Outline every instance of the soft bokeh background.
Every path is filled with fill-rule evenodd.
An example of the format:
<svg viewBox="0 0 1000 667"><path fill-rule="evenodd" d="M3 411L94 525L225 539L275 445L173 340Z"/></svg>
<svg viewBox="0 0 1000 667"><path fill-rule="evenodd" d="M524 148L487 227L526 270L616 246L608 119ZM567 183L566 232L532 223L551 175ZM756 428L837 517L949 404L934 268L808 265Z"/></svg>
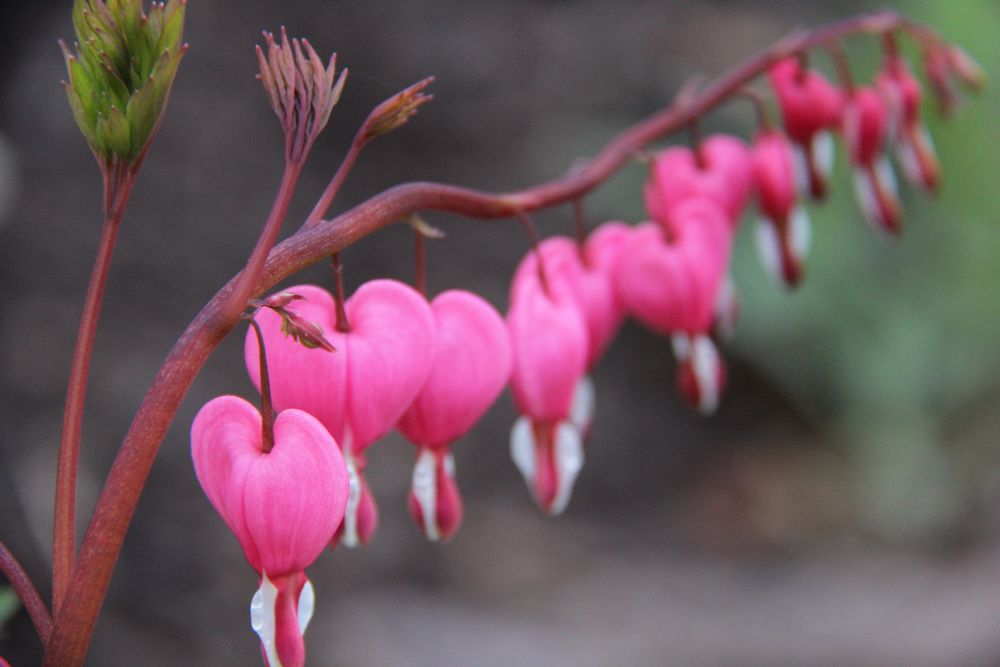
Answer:
<svg viewBox="0 0 1000 667"><path fill-rule="evenodd" d="M378 538L365 551L326 553L312 569L320 604L307 638L312 666L353 667L395 665L1000 666L1000 279L1000 208L996 194L1000 102L995 84L948 124L930 119L945 170L944 191L934 200L906 193L907 229L896 245L875 239L857 215L842 159L830 204L814 211L815 241L804 287L791 294L769 283L744 233L734 263L746 317L728 349L731 385L719 415L704 421L678 405L668 344L629 323L597 372L598 419L574 501L557 521L538 515L505 451L514 408L506 395L456 452L467 523L448 546L426 544L404 512L412 449L394 436L372 449L370 475L383 512ZM280 171L282 139L253 74L259 31L285 25L324 52L336 49L351 72L346 94L310 163L290 219L301 219L331 174L356 126L374 103L426 74L436 74L435 99L407 128L379 141L363 156L336 206L341 210L402 179L436 179L496 190L517 188L559 175L627 125L667 104L682 82L694 73L713 75L791 30L872 8L868 2L488 1L365 2L190 0L186 37L190 44L165 123L142 173L120 237L94 363L83 447L81 505L88 512L128 422L172 342L204 301L242 264L267 213ZM65 74L55 39L72 35L67 1L4 4L0 133L0 535L43 583L48 569L54 461L70 354L100 222L99 177L57 84ZM116 573L90 654L92 665L243 665L260 659L246 609L256 583L236 544L197 486L189 460L187 430L197 407L220 392L251 396L236 334L212 358L185 401L151 475ZM430 286L435 291L459 284L505 307L505 281L527 245L514 224L429 215L449 236L430 247ZM998 78L1000 6L993 0L914 0L898 6L968 48ZM349 287L376 276L410 277L409 231L399 227L368 238L344 254ZM642 167L634 165L587 200L590 219L642 219ZM22 611L0 633L0 653L19 667L39 661L39 646ZM712 114L707 127L750 135L753 114L743 101ZM858 74L872 71L878 53L864 40L850 50ZM545 233L567 232L569 211L538 215ZM327 271L318 268L301 279L327 284Z"/></svg>

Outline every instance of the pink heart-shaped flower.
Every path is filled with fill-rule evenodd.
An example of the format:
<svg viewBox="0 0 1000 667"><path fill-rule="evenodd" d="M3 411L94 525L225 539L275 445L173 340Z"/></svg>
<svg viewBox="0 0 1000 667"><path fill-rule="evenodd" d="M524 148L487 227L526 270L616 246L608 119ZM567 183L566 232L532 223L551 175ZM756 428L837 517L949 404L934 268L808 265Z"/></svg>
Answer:
<svg viewBox="0 0 1000 667"><path fill-rule="evenodd" d="M286 290L304 298L289 304L288 309L322 327L326 338L337 350L332 353L319 349L308 349L281 333L281 317L265 309L255 315L264 335L271 380L272 399L277 410L293 407L313 413L338 441L358 457L371 444L391 430L419 391L430 371L434 348L433 318L426 300L412 288L393 280L375 280L362 285L344 305L351 331L336 331L336 315L333 298L323 289L307 284ZM246 340L245 354L248 371L253 382L259 388L258 346L255 335L249 330Z"/></svg>
<svg viewBox="0 0 1000 667"><path fill-rule="evenodd" d="M644 191L647 209L652 219L670 228L675 224L674 207L692 198L703 198L715 201L722 207L731 226L737 225L752 189L752 171L749 150L741 140L727 135L714 135L705 139L699 147L700 160L690 148L681 146L672 147L657 155L654 159Z"/></svg>
<svg viewBox="0 0 1000 667"><path fill-rule="evenodd" d="M717 296L726 272L729 254L729 238L718 230L724 214L710 206L688 207L679 226L683 234L672 243L668 243L661 227L651 224L639 225L624 249L616 276L616 285L625 308L654 331L667 335L677 332L707 332L713 324Z"/></svg>
<svg viewBox="0 0 1000 667"><path fill-rule="evenodd" d="M332 537L343 517L348 495L347 470L337 444L323 426L308 413L292 409L279 412L274 424L274 446L268 453L263 451L260 414L254 406L239 397L221 396L207 403L196 416L191 431L192 453L196 474L210 501L237 537L251 566L259 572L279 577L303 570L315 560Z"/></svg>
<svg viewBox="0 0 1000 667"><path fill-rule="evenodd" d="M503 319L491 305L476 295L462 290L451 290L438 295L431 304L435 329L435 347L432 367L425 383L399 422L398 427L405 437L416 444L443 449L467 432L483 415L507 384L511 368L511 354L509 337Z"/></svg>
<svg viewBox="0 0 1000 667"><path fill-rule="evenodd" d="M588 368L596 364L620 325L624 314L607 267L611 266L629 227L620 222L617 227L610 227L602 233L595 232L589 236L582 252L576 241L564 236L549 237L540 243L537 250L527 253L516 269L512 283L512 303L516 298L516 293L524 282L538 281L538 259L540 255L548 283L555 283L571 297L586 324L588 337Z"/></svg>

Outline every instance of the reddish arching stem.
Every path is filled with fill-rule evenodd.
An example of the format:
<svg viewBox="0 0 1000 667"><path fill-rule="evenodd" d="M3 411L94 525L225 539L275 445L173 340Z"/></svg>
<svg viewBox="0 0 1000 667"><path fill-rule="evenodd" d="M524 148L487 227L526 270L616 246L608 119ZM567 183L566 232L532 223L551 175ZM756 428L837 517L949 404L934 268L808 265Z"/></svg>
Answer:
<svg viewBox="0 0 1000 667"><path fill-rule="evenodd" d="M262 451L267 454L273 449L275 441L274 436L274 426L275 416L272 404L270 383L264 338L259 325L254 318L250 318L249 322L255 333L258 342L261 403L262 437Z"/></svg>
<svg viewBox="0 0 1000 667"><path fill-rule="evenodd" d="M46 647L53 628L52 618L42 599L30 578L19 562L4 544L0 541L0 570L14 589L28 613L44 648Z"/></svg>
<svg viewBox="0 0 1000 667"><path fill-rule="evenodd" d="M113 464L86 533L64 603L58 610L44 665L48 667L75 667L82 664L131 517L163 438L187 390L212 351L235 326L249 298L267 291L280 281L393 222L406 219L417 210L447 211L482 220L506 218L567 202L586 195L632 159L640 148L687 125L691 119L706 113L763 72L777 59L858 33L878 33L907 21L895 12L885 11L844 20L810 32L799 32L739 64L681 107L671 107L623 131L582 169L561 178L519 192L496 194L436 183L416 182L394 186L336 217L303 229L261 256L256 249L249 263L207 303L172 348L135 416ZM257 247L268 247L263 237Z"/></svg>
<svg viewBox="0 0 1000 667"><path fill-rule="evenodd" d="M103 166L104 180L104 221L81 317L69 375L57 464L54 512L52 584L53 608L57 609L62 599L72 571L76 545L76 510L75 506L80 442L85 401L94 344L109 271L118 233L127 203L134 185L138 167L131 167L120 161L116 160Z"/></svg>

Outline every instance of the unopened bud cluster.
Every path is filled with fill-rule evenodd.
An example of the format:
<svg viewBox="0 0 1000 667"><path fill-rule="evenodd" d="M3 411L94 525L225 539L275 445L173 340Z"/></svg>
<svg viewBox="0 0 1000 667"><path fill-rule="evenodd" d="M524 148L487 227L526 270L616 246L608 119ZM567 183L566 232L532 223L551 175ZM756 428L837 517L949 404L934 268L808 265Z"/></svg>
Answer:
<svg viewBox="0 0 1000 667"><path fill-rule="evenodd" d="M185 49L182 40L185 0L152 3L147 13L143 9L141 0L74 0L73 21L77 40L74 53L63 44L68 74L65 88L76 121L96 157L103 165L118 161L128 165L136 163L146 150L162 114L181 58Z"/></svg>

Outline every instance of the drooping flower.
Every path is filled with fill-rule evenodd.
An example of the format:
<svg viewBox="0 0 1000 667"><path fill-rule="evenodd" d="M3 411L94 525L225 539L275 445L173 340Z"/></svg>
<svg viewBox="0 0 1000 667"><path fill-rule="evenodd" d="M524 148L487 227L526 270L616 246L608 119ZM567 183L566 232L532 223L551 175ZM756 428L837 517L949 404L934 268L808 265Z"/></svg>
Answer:
<svg viewBox="0 0 1000 667"><path fill-rule="evenodd" d="M526 273L513 282L511 301L507 322L513 354L511 384L516 405L521 414L511 431L511 456L540 507L549 514L560 514L568 504L574 483L583 463L583 439L579 430L571 421L572 410L579 385L586 371L589 340L586 323L567 285L558 279L542 283L537 274Z"/></svg>
<svg viewBox="0 0 1000 667"><path fill-rule="evenodd" d="M254 317L262 329L271 376L272 399L276 409L298 408L313 414L340 443L352 483L344 521L336 539L351 547L368 542L377 525L377 509L363 474L366 448L392 430L428 378L434 353L434 321L427 301L411 287L393 280L375 280L362 285L344 305L350 331L337 331L334 297L321 288L305 284L285 290L303 297L286 307L303 319L320 325L336 353L306 348L286 337L281 330L281 317L269 310L262 310ZM260 387L257 338L251 334L246 338L245 353L249 376Z"/></svg>
<svg viewBox="0 0 1000 667"><path fill-rule="evenodd" d="M454 461L450 446L471 428L494 402L507 383L511 372L510 342L504 321L491 305L476 295L462 290L450 290L437 296L431 303L435 328L435 352L430 373L420 392L400 420L398 428L419 450L413 474L409 504L412 516L429 540L448 539L460 525L462 517L462 502L454 477Z"/></svg>
<svg viewBox="0 0 1000 667"><path fill-rule="evenodd" d="M785 135L775 129L761 131L756 138L753 149L754 177L758 199L758 205L762 215L757 224L756 235L758 253L765 268L773 277L789 287L797 285L803 275L803 266L810 239L810 223L806 210L798 203L793 147Z"/></svg>
<svg viewBox="0 0 1000 667"><path fill-rule="evenodd" d="M669 240L660 226L648 223L638 226L623 251L616 275L616 286L626 310L653 331L673 338L678 361L678 384L685 399L703 413L711 413L717 405L724 373L719 354L707 355L704 350L716 350L709 334L716 317L716 306L728 265L731 242L731 232L724 212L713 200L695 198L677 207L674 216L674 235ZM707 365L702 361L710 357L714 360L716 371L703 372Z"/></svg>
<svg viewBox="0 0 1000 667"><path fill-rule="evenodd" d="M260 586L251 603L251 625L260 637L265 658L269 667L302 667L306 654L302 637L312 615L314 592L303 571L317 558L334 535L343 518L349 491L348 472L337 444L323 425L307 412L291 409L279 412L273 426L273 448L265 452L261 415L254 406L237 396L221 396L207 403L196 416L191 431L192 457L199 482L211 502L240 542L247 560L260 577Z"/></svg>
<svg viewBox="0 0 1000 667"><path fill-rule="evenodd" d="M817 72L805 68L798 57L788 57L777 62L769 70L770 80L780 107L786 133L796 147L796 160L803 182L814 199L824 199L827 189L827 182L833 163L833 143L830 132L839 128L844 106L844 98L840 90Z"/></svg>
<svg viewBox="0 0 1000 667"><path fill-rule="evenodd" d="M713 200L723 208L731 227L737 226L752 189L751 157L746 145L738 138L726 135L711 135L699 145L697 154L688 147L675 146L655 155L644 191L647 209L654 220L669 227L672 223L674 208L687 200L698 198Z"/></svg>
<svg viewBox="0 0 1000 667"><path fill-rule="evenodd" d="M923 95L921 87L902 57L895 55L888 58L877 78L877 87L887 101L892 120L891 124L895 129L895 140L896 155L908 182L927 191L936 191L940 180L940 167L931 137L921 118L920 108Z"/></svg>
<svg viewBox="0 0 1000 667"><path fill-rule="evenodd" d="M526 254L516 269L512 285L535 280L539 270L538 260L540 256L548 282L559 282L578 308L587 328L587 368L590 372L599 361L624 319L624 312L613 283L613 274L621 249L631 233L631 227L621 222L608 222L596 228L588 236L582 248L576 241L564 236L550 237L541 242L536 251ZM596 394L590 375L584 375L578 383L569 419L586 439L592 423ZM511 300L515 298L512 289Z"/></svg>
<svg viewBox="0 0 1000 667"><path fill-rule="evenodd" d="M844 109L842 132L852 164L856 196L865 219L874 227L895 235L901 231L902 211L898 198L895 175L886 155L891 131L891 119L885 99L873 87L856 88L848 98Z"/></svg>

